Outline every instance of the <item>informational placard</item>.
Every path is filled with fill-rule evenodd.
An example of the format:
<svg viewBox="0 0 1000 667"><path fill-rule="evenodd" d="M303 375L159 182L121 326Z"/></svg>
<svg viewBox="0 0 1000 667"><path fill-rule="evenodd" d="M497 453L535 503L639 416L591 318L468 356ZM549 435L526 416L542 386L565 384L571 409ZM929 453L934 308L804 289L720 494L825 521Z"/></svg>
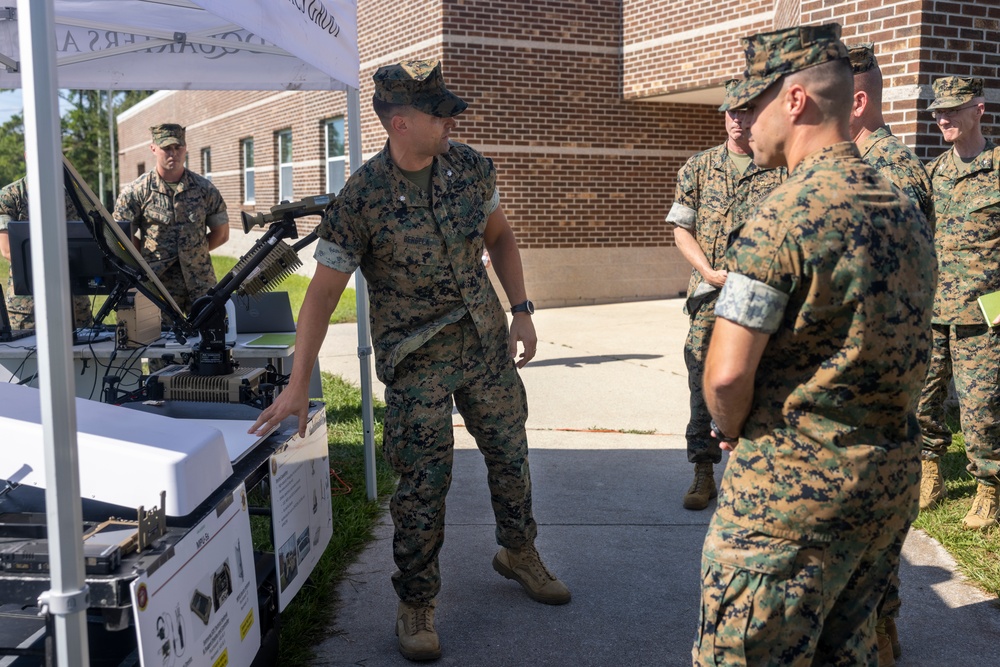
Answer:
<svg viewBox="0 0 1000 667"><path fill-rule="evenodd" d="M270 462L271 503L279 597L279 611L283 611L312 571L332 537L332 509L330 497L330 470L325 411L319 409L308 422L306 438L295 435L279 450L272 455Z"/></svg>
<svg viewBox="0 0 1000 667"><path fill-rule="evenodd" d="M237 489L176 543L151 567L131 583L131 596L138 634L140 659L142 667L169 667L250 665L261 643L257 589L246 492L242 483Z"/></svg>

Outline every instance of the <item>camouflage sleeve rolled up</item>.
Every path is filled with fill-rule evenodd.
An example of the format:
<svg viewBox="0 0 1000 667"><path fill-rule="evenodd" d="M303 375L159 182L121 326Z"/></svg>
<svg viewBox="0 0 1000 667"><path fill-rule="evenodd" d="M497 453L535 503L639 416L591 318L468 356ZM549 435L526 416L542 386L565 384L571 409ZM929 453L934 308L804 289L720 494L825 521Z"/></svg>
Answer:
<svg viewBox="0 0 1000 667"><path fill-rule="evenodd" d="M359 267L363 255L370 243L370 229L361 216L355 214L350 203L351 194L357 192L354 196L364 197L363 192L373 185L366 180L367 171L362 168L357 175L357 179L349 182L333 202L328 205L316 230L319 239L314 256L318 262L332 269L346 273L351 273Z"/></svg>
<svg viewBox="0 0 1000 667"><path fill-rule="evenodd" d="M209 187L205 188L206 192L205 197L205 209L207 213L205 220L207 227L212 228L228 225L229 219L226 204L219 190L209 182Z"/></svg>
<svg viewBox="0 0 1000 667"><path fill-rule="evenodd" d="M695 229L699 202L698 176L700 167L701 153L690 158L678 172L674 201L665 221L692 231Z"/></svg>
<svg viewBox="0 0 1000 667"><path fill-rule="evenodd" d="M767 284L737 273L729 273L715 308L715 315L762 333L771 334L777 331L789 300L789 295Z"/></svg>
<svg viewBox="0 0 1000 667"><path fill-rule="evenodd" d="M357 268L357 264L344 249L328 240L323 237L318 240L314 256L317 262L329 268L346 273L351 273Z"/></svg>
<svg viewBox="0 0 1000 667"><path fill-rule="evenodd" d="M140 224L143 218L142 213L142 201L137 195L140 188L141 177L123 186L116 200L113 213L113 217L116 221L133 222L133 230Z"/></svg>
<svg viewBox="0 0 1000 667"><path fill-rule="evenodd" d="M487 217L499 208L500 202L500 194L498 189L494 188L493 194L487 201L485 209L485 213Z"/></svg>
<svg viewBox="0 0 1000 667"><path fill-rule="evenodd" d="M676 200L672 205L666 217L667 222L688 230L694 230L696 219L696 211L684 205Z"/></svg>

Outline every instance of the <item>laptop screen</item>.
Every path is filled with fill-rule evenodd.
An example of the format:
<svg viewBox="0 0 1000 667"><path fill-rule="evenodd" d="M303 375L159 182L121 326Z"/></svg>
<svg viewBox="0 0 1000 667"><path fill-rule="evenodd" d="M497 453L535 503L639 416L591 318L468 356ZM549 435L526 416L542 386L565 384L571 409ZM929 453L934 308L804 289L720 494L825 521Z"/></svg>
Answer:
<svg viewBox="0 0 1000 667"><path fill-rule="evenodd" d="M236 320L236 329L238 333L260 333L287 332L296 331L288 292L282 291L261 293L254 296L244 297L233 295L232 300L235 306Z"/></svg>

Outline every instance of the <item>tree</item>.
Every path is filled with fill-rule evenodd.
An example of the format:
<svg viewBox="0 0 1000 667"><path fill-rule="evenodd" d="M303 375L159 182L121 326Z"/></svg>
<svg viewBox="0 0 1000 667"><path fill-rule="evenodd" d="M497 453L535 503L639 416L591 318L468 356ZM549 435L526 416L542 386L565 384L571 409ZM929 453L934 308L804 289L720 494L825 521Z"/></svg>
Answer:
<svg viewBox="0 0 1000 667"><path fill-rule="evenodd" d="M114 207L113 194L116 189L112 181L110 146L108 131L108 95L110 95L112 111L115 116L151 94L154 91L121 91L117 92L86 90L63 90L63 99L72 106L63 116L63 149L65 154L109 210Z"/></svg>
<svg viewBox="0 0 1000 667"><path fill-rule="evenodd" d="M110 211L114 207L111 162L108 120L108 96L110 93L113 117L150 95L153 91L124 91L62 90L59 96L69 104L69 109L62 114L63 152ZM24 175L26 171L24 160L24 132L22 115L16 115L0 127L0 187ZM116 124L111 130L117 132Z"/></svg>
<svg viewBox="0 0 1000 667"><path fill-rule="evenodd" d="M12 182L25 174L26 169L24 155L24 135L23 118L21 114L16 114L0 126L0 187Z"/></svg>

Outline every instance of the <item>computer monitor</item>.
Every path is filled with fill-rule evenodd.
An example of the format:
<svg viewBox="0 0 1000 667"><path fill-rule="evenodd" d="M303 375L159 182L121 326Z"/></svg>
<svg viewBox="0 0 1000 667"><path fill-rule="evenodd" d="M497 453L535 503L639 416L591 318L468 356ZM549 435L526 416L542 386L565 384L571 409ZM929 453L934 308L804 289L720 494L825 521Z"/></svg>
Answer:
<svg viewBox="0 0 1000 667"><path fill-rule="evenodd" d="M112 263L94 237L89 228L82 220L67 220L68 269L71 293L86 295L109 294L122 276L118 268ZM10 268L13 280L14 295L32 296L34 290L32 272L30 223L26 221L11 221L8 226L11 257ZM120 222L124 234L129 235L129 224Z"/></svg>

